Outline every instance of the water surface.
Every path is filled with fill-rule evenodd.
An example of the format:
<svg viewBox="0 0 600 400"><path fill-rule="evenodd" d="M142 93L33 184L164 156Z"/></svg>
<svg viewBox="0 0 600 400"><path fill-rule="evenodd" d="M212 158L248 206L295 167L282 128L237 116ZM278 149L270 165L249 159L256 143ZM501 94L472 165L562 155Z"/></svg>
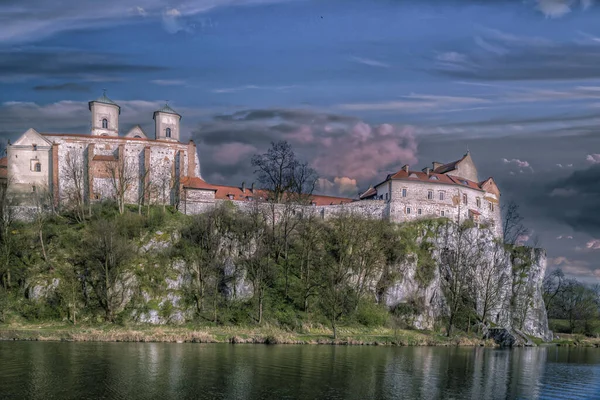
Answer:
<svg viewBox="0 0 600 400"><path fill-rule="evenodd" d="M0 398L65 399L359 399L554 399L600 399L600 349L544 347L507 350L476 348L322 346L197 344L0 342Z"/></svg>

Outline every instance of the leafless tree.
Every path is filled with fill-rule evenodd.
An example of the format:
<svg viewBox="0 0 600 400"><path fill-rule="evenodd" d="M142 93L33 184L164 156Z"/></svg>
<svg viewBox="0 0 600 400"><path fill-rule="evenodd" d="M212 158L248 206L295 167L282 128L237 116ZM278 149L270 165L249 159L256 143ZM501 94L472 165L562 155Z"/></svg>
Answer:
<svg viewBox="0 0 600 400"><path fill-rule="evenodd" d="M545 305L546 311L548 312L552 306L554 301L558 297L560 297L566 288L566 279L563 272L559 267L553 271L545 276L543 282L543 298Z"/></svg>
<svg viewBox="0 0 600 400"><path fill-rule="evenodd" d="M513 201L510 201L502 206L503 220L503 239L505 244L516 244L525 236L530 232L524 225L523 222L524 219L519 211L519 205Z"/></svg>
<svg viewBox="0 0 600 400"><path fill-rule="evenodd" d="M86 214L85 211L85 180L86 176L85 165L82 153L75 150L72 150L66 154L65 161L62 165L62 175L65 177L63 189L67 201L67 205L74 211L76 219L80 222L84 222Z"/></svg>
<svg viewBox="0 0 600 400"><path fill-rule="evenodd" d="M120 214L123 214L125 210L125 206L127 199L127 195L138 178L138 175L132 160L124 155L120 155L118 159L113 161L109 161L106 168L109 175L115 198Z"/></svg>

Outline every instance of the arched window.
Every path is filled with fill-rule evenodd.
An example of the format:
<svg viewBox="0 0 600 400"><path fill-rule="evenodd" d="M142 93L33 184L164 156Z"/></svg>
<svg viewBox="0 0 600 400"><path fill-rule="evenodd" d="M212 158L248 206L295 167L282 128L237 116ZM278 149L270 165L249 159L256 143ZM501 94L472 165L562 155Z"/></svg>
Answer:
<svg viewBox="0 0 600 400"><path fill-rule="evenodd" d="M108 127L108 123L107 119L103 119L102 122L102 127L103 129L107 129Z"/></svg>
<svg viewBox="0 0 600 400"><path fill-rule="evenodd" d="M41 172L41 163L36 163L34 167L35 172Z"/></svg>
<svg viewBox="0 0 600 400"><path fill-rule="evenodd" d="M169 138L171 137L171 128L166 128L166 137Z"/></svg>

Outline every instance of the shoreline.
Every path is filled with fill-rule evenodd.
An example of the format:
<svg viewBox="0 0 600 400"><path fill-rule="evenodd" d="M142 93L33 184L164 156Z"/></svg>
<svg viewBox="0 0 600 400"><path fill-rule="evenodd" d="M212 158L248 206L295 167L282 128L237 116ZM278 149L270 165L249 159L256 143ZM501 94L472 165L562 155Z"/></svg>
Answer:
<svg viewBox="0 0 600 400"><path fill-rule="evenodd" d="M340 328L338 338L334 340L332 334L320 329L311 330L303 332L292 332L270 327L260 328L238 327L183 327L161 326L134 326L130 327L112 326L60 327L34 325L26 326L0 326L0 341L45 341L78 342L132 342L165 343L219 343L242 344L284 344L307 345L347 345L370 346L441 346L498 347L492 340L483 340L473 336L461 335L449 338L432 332L407 330L394 330L385 328L365 329Z"/></svg>
<svg viewBox="0 0 600 400"><path fill-rule="evenodd" d="M100 325L96 326L62 326L38 324L29 324L25 325L0 325L0 341L42 341L65 342L123 342L154 343L206 343L328 345L387 346L490 347L500 347L492 340L483 340L474 335L461 334L450 338L434 332L411 330L395 330L387 328L340 328L338 338L334 340L331 333L325 329L308 329L301 332L294 332L272 327L241 327L149 326L145 325L135 326ZM562 335L561 339L546 343L537 342L536 345L578 347L600 347L600 338L588 338L576 335Z"/></svg>

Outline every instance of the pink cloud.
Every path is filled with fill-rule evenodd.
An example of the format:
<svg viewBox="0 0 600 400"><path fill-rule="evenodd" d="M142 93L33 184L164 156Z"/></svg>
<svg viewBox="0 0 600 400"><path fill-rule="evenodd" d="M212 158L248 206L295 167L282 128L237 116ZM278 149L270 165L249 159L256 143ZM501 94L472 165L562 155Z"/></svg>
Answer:
<svg viewBox="0 0 600 400"><path fill-rule="evenodd" d="M318 185L318 191L323 194L339 196L348 196L352 197L356 196L358 192L357 180L347 177L335 177L333 181L324 178L320 178L317 183Z"/></svg>
<svg viewBox="0 0 600 400"><path fill-rule="evenodd" d="M213 155L213 160L217 163L223 165L234 165L238 163L241 159L250 154L253 154L257 152L257 150L254 146L242 143L233 142L221 145L215 151Z"/></svg>

